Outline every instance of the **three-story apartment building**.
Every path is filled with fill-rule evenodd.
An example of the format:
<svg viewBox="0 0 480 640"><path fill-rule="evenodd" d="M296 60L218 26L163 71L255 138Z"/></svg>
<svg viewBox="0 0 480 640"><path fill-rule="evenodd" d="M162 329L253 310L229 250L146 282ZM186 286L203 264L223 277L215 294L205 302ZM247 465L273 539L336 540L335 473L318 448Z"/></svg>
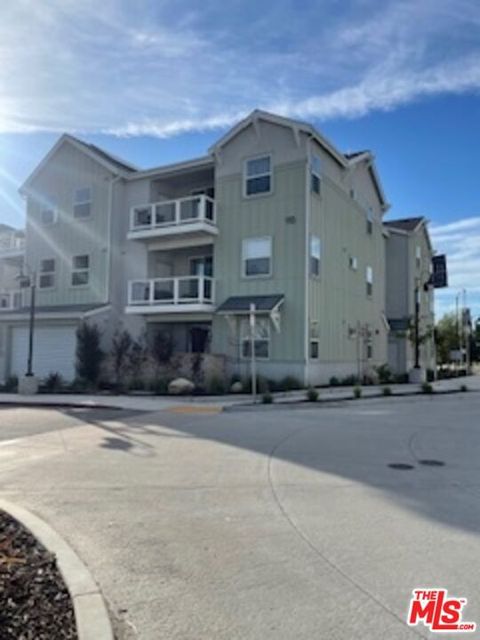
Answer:
<svg viewBox="0 0 480 640"><path fill-rule="evenodd" d="M57 370L67 379L74 377L75 329L83 319L99 324L107 347L115 328L125 327L135 336L160 330L171 334L177 351L218 353L229 373L247 374L251 356L250 311L255 310L254 348L259 372L272 379L292 375L309 384L353 374L362 374L387 361L389 327L386 308L386 250L389 233L382 220L388 207L371 152L343 154L309 124L256 110L224 135L203 158L141 171L95 147L64 134L22 187L27 203L25 266L35 275L37 286L37 321L33 369L40 377ZM27 308L3 310L0 317L6 345L1 374L22 374L26 355Z"/></svg>

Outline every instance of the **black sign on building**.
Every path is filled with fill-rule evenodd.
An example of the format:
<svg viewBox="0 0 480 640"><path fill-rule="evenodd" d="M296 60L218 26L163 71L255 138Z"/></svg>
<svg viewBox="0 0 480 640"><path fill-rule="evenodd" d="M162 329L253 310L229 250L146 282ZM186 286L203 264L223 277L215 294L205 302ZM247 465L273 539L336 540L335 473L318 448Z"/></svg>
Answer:
<svg viewBox="0 0 480 640"><path fill-rule="evenodd" d="M448 278L446 261L446 257L443 253L443 255L436 255L432 257L433 273L433 284L434 288L443 288L448 286Z"/></svg>

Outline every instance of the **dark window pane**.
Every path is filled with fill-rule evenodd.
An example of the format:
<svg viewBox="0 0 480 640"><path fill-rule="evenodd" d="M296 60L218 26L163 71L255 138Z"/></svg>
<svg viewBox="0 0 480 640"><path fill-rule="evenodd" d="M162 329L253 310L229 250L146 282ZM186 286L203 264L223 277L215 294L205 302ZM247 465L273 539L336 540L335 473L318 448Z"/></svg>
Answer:
<svg viewBox="0 0 480 640"><path fill-rule="evenodd" d="M261 158L254 159L247 161L247 176L253 176L270 172L270 157L266 156Z"/></svg>
<svg viewBox="0 0 480 640"><path fill-rule="evenodd" d="M311 187L312 191L318 194L320 193L320 179L317 175L313 174L311 176Z"/></svg>
<svg viewBox="0 0 480 640"><path fill-rule="evenodd" d="M77 218L85 218L90 216L91 210L91 204L89 203L86 203L82 204L78 204L74 205L74 217Z"/></svg>
<svg viewBox="0 0 480 640"><path fill-rule="evenodd" d="M39 278L39 287L42 288L49 288L54 286L54 276L51 274L41 274Z"/></svg>
<svg viewBox="0 0 480 640"><path fill-rule="evenodd" d="M251 195L256 194L268 192L270 191L270 176L265 176L257 178L251 178L247 179L246 190L247 195Z"/></svg>
<svg viewBox="0 0 480 640"><path fill-rule="evenodd" d="M316 341L311 341L310 344L310 357L313 359L317 359L319 355L319 343Z"/></svg>
<svg viewBox="0 0 480 640"><path fill-rule="evenodd" d="M72 285L75 286L84 285L88 284L89 280L89 272L87 271L79 271L81 272L76 272L72 273Z"/></svg>
<svg viewBox="0 0 480 640"><path fill-rule="evenodd" d="M310 259L310 266L311 274L314 275L319 275L320 273L320 261L318 258L312 257Z"/></svg>
<svg viewBox="0 0 480 640"><path fill-rule="evenodd" d="M270 270L270 258L255 258L253 259L248 259L246 262L246 276L255 275L268 275Z"/></svg>

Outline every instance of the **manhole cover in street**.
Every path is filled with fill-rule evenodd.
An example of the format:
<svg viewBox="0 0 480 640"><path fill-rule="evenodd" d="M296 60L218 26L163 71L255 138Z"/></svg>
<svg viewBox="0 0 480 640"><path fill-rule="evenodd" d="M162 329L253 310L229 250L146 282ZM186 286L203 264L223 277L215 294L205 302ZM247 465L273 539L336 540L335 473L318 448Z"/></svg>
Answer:
<svg viewBox="0 0 480 640"><path fill-rule="evenodd" d="M420 465L437 467L444 466L445 462L439 460L431 459L424 459L418 461Z"/></svg>
<svg viewBox="0 0 480 640"><path fill-rule="evenodd" d="M404 463L389 463L388 466L389 467L396 470L409 470L414 469L414 466L410 464Z"/></svg>

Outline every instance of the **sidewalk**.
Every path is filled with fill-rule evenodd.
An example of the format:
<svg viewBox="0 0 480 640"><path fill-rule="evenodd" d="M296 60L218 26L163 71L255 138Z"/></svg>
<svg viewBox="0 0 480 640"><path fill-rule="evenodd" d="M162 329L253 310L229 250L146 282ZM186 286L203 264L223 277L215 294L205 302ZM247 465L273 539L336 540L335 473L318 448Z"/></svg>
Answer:
<svg viewBox="0 0 480 640"><path fill-rule="evenodd" d="M161 396L139 395L111 395L99 394L95 395L75 394L41 394L29 396L22 396L12 393L2 394L0 396L0 405L77 407L86 408L113 408L149 412L173 409L177 407L188 406L195 406L199 408L211 407L218 410L239 405L250 405L252 401L251 396L246 394L229 394L221 396ZM432 385L436 392L459 391L462 385L466 385L470 391L480 391L480 375L474 375L465 377L436 381ZM362 397L367 398L381 395L384 386L389 386L393 395L409 395L421 390L418 385L408 384L392 384L390 385L374 385L362 387ZM337 387L319 388L319 399L340 401L352 398L353 387ZM297 403L305 398L305 389L287 392L278 392L273 394L275 404Z"/></svg>

